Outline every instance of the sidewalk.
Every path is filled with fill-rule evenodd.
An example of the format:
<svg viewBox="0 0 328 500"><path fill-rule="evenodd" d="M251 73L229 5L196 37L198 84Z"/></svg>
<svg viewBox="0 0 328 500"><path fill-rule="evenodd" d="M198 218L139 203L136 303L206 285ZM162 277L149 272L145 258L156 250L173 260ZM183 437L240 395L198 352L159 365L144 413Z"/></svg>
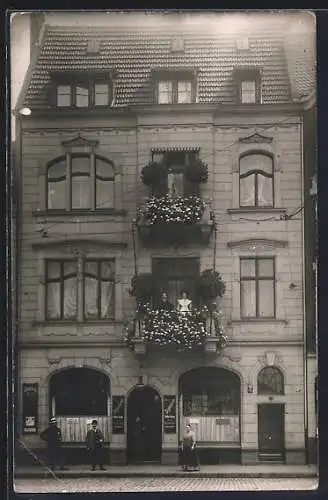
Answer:
<svg viewBox="0 0 328 500"><path fill-rule="evenodd" d="M201 470L196 472L184 472L178 466L172 465L107 465L106 471L91 471L90 466L84 465L71 465L67 471L55 471L56 476L62 478L121 477L210 477L224 478L235 477L245 478L249 477L256 478L300 478L315 477L317 474L317 467L313 465L302 465L296 466L292 465L270 464L256 464L247 466L233 465L207 465L201 466ZM14 478L43 478L52 476L45 469L40 466L22 467L16 467Z"/></svg>

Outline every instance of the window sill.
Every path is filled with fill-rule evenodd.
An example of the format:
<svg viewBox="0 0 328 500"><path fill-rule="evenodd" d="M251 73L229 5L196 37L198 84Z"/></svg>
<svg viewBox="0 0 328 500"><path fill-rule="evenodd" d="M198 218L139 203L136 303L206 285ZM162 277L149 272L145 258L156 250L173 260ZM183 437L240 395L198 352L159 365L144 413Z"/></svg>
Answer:
<svg viewBox="0 0 328 500"><path fill-rule="evenodd" d="M239 324L270 324L268 323L275 324L283 324L287 325L289 323L288 320L284 319L274 318L245 318L241 319L231 320L228 321L228 325Z"/></svg>
<svg viewBox="0 0 328 500"><path fill-rule="evenodd" d="M230 214L253 213L269 213L284 214L288 211L287 210L283 208L267 207L242 207L238 208L232 208L226 210Z"/></svg>
<svg viewBox="0 0 328 500"><path fill-rule="evenodd" d="M123 216L127 216L127 211L123 209L118 210L111 208L106 209L86 209L64 210L60 209L46 210L33 210L32 215L36 217L40 216L44 217L58 216L66 215L70 217L74 216L105 215L110 215L117 216L115 215Z"/></svg>
<svg viewBox="0 0 328 500"><path fill-rule="evenodd" d="M99 320L85 320L81 321L73 320L48 320L34 321L31 326L68 326L66 325L73 326L80 326L97 325L120 324L124 324L124 320L106 319L102 320L98 319Z"/></svg>

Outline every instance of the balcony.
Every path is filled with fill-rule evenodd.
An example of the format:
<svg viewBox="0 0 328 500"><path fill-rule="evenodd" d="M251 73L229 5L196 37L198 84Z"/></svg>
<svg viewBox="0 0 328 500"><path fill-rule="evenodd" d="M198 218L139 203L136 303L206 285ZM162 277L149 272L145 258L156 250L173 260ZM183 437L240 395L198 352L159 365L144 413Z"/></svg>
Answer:
<svg viewBox="0 0 328 500"><path fill-rule="evenodd" d="M189 351L202 351L209 355L214 355L226 345L227 339L224 334L224 330L222 322L222 313L215 311L210 312L206 306L199 308L194 308L190 313L182 314L175 311L161 311L157 309L153 309L150 305L145 305L138 313L134 324L134 328L127 337L127 341L137 356L142 357L147 354L148 347L169 350L179 353Z"/></svg>
<svg viewBox="0 0 328 500"><path fill-rule="evenodd" d="M183 246L191 244L208 245L215 226L214 222L214 218L209 206L199 197L194 195L188 196L169 197L170 196L152 197L137 211L136 225L138 229L138 233L143 246L147 247L179 245Z"/></svg>

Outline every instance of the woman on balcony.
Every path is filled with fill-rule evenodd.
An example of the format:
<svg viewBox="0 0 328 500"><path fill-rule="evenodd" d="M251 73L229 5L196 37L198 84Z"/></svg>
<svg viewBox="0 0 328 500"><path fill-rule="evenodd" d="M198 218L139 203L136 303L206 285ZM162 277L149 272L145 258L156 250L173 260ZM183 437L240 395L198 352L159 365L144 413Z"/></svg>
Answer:
<svg viewBox="0 0 328 500"><path fill-rule="evenodd" d="M189 299L188 294L186 291L183 291L182 290L180 299L178 299L178 304L177 309L180 314L184 315L189 312L191 312L192 305L192 301Z"/></svg>
<svg viewBox="0 0 328 500"><path fill-rule="evenodd" d="M174 309L174 308L173 304L168 301L168 298L166 292L163 292L158 306L159 311L173 311Z"/></svg>

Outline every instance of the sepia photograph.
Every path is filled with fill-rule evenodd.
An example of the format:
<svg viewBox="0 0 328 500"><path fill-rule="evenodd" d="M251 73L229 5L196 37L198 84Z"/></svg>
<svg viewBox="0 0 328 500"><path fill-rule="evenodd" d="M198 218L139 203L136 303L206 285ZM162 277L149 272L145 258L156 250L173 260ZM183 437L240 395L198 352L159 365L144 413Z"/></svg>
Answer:
<svg viewBox="0 0 328 500"><path fill-rule="evenodd" d="M239 11L146 10L132 11L33 10L11 12L9 40L11 112L11 309L13 337L13 464L14 490L19 493L234 491L314 490L318 488L318 464L317 177L316 14L309 11Z"/></svg>

